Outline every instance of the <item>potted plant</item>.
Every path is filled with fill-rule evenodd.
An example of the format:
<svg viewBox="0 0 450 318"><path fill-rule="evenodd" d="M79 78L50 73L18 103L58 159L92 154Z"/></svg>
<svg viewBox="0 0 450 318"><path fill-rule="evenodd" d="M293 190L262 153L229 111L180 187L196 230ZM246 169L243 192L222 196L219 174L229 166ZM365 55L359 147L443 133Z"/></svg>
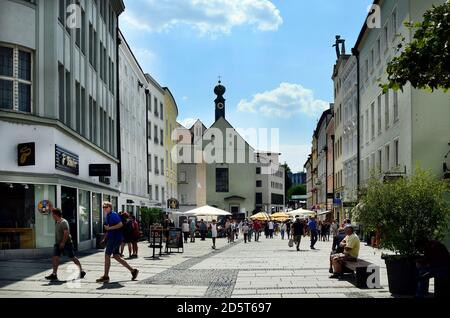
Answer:
<svg viewBox="0 0 450 318"><path fill-rule="evenodd" d="M416 243L422 239L431 239L442 240L448 233L450 206L446 196L449 192L449 183L445 181L436 179L428 172L416 168L414 175L389 181L384 181L379 178L372 177L362 193L361 203L356 212L357 221L370 230L374 231L380 235L380 247L388 250L393 253L382 256L386 263L389 285L389 289L392 294L405 295L414 295L417 287L417 278L415 262L420 253Z"/></svg>

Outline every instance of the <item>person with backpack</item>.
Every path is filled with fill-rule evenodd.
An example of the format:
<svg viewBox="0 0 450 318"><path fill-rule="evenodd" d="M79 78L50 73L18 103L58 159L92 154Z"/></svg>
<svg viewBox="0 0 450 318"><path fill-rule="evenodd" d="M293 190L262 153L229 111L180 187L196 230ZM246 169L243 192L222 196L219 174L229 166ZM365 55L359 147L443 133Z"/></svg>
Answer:
<svg viewBox="0 0 450 318"><path fill-rule="evenodd" d="M127 212L123 212L119 214L121 219L122 224L123 222L123 226L121 229L123 236L123 240L121 244L121 248L120 253L121 257L124 257L123 251L124 253L125 243L128 247L129 254L129 258L132 258L132 223L128 213Z"/></svg>
<svg viewBox="0 0 450 318"><path fill-rule="evenodd" d="M132 254L131 258L138 258L138 242L140 238L140 227L139 223L136 219L136 217L132 214L130 215L132 226Z"/></svg>

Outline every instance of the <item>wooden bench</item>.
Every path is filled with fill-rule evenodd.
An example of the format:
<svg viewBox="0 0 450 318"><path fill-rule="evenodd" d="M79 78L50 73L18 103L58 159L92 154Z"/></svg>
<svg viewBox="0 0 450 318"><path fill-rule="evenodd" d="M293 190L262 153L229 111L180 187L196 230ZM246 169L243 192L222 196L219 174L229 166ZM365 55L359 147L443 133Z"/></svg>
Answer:
<svg viewBox="0 0 450 318"><path fill-rule="evenodd" d="M344 261L343 264L344 268L356 273L356 287L361 288L368 288L367 284L367 280L368 278L372 273L366 271L368 267L373 264L364 260L360 259L359 258L356 262L348 261Z"/></svg>

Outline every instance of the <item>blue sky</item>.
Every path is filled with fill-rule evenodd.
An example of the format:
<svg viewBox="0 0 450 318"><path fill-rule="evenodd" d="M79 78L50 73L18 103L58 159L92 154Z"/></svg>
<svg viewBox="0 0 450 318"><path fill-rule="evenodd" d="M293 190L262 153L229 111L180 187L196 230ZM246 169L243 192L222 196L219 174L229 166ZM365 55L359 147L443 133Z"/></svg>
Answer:
<svg viewBox="0 0 450 318"><path fill-rule="evenodd" d="M214 120L214 88L220 75L227 89L226 118L235 128L279 128L281 159L289 164L294 171L302 170L311 146L312 134L320 114L333 100L332 69L336 59L335 51L332 47L336 33L345 37L347 52L353 47L365 18L371 0L162 0L125 0L126 9L120 20L120 27L144 70L149 73L163 86L168 86L176 99L179 109L179 121L187 125L199 117L208 127Z"/></svg>

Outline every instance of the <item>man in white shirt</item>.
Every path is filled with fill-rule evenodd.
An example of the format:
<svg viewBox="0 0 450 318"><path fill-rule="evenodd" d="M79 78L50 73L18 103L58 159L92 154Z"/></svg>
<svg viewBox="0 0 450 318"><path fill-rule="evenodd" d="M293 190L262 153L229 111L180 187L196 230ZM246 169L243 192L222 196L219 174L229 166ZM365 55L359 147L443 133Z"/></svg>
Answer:
<svg viewBox="0 0 450 318"><path fill-rule="evenodd" d="M274 225L272 221L269 221L268 225L269 231L269 235L271 239L273 239L274 227Z"/></svg>

